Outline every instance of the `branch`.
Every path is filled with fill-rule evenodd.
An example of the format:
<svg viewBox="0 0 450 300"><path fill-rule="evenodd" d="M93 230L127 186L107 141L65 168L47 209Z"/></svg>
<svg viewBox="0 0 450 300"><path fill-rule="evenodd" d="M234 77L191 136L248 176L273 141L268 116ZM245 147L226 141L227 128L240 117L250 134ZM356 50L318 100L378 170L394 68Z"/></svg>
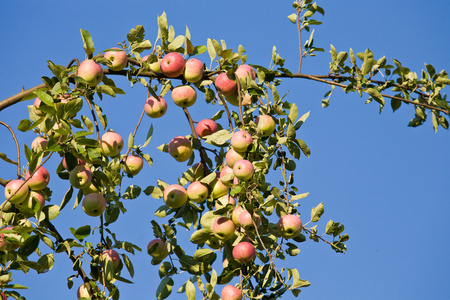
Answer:
<svg viewBox="0 0 450 300"><path fill-rule="evenodd" d="M47 87L45 86L47 85L43 83L27 90L21 92L17 94L0 101L0 111L4 110L3 109L13 105L19 102L25 97L39 89Z"/></svg>
<svg viewBox="0 0 450 300"><path fill-rule="evenodd" d="M21 165L20 160L20 149L17 138L16 137L14 132L10 126L4 122L0 121L0 124L6 127L11 133L13 137L14 141L16 145L17 157L17 165L18 169L17 172L17 176L20 177L20 169Z"/></svg>

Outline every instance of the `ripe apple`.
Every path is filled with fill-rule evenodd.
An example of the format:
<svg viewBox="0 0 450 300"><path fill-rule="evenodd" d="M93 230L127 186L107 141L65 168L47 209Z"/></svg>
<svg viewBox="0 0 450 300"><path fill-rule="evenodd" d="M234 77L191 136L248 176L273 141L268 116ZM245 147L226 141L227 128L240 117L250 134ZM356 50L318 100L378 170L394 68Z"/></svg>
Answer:
<svg viewBox="0 0 450 300"><path fill-rule="evenodd" d="M240 78L244 78L248 76L251 76L252 80L255 80L256 76L256 74L254 70L251 66L244 64L237 68L234 75Z"/></svg>
<svg viewBox="0 0 450 300"><path fill-rule="evenodd" d="M129 155L131 156L127 156L126 160L125 160L123 168L126 174L134 176L136 175L142 170L143 166L143 160L140 156L136 155Z"/></svg>
<svg viewBox="0 0 450 300"><path fill-rule="evenodd" d="M275 128L275 122L271 116L267 115L260 115L255 119L255 123L257 126L257 130L265 137L269 136L274 132Z"/></svg>
<svg viewBox="0 0 450 300"><path fill-rule="evenodd" d="M251 136L248 132L244 131L241 130L234 133L231 138L231 145L235 151L240 152L246 152L248 147L252 144L253 140Z"/></svg>
<svg viewBox="0 0 450 300"><path fill-rule="evenodd" d="M175 158L178 162L183 162L189 159L193 153L192 145L190 140L187 138L183 136L177 136L170 141L168 145L168 150L170 155Z"/></svg>
<svg viewBox="0 0 450 300"><path fill-rule="evenodd" d="M110 61L107 64L108 68L113 71L118 71L122 70L127 66L128 60L126 52L116 47L110 48L111 49L117 49L120 51L108 51L104 53L104 58L105 58Z"/></svg>
<svg viewBox="0 0 450 300"><path fill-rule="evenodd" d="M236 206L238 207L235 207L232 213L232 219L235 226L241 226L239 222L239 217L242 212L246 210L242 207L240 206Z"/></svg>
<svg viewBox="0 0 450 300"><path fill-rule="evenodd" d="M250 232L254 232L255 230L255 223L258 228L261 223L261 218L259 215L255 214L252 216L247 210L243 210L240 214L238 218L238 221L241 227L245 229L246 231Z"/></svg>
<svg viewBox="0 0 450 300"><path fill-rule="evenodd" d="M25 181L21 179L14 179L16 180L12 180L6 184L4 193L6 198L9 202L13 204L17 204L23 202L27 197L29 192L29 188Z"/></svg>
<svg viewBox="0 0 450 300"><path fill-rule="evenodd" d="M162 97L158 97L159 99L158 101L154 96L147 98L145 105L144 104L144 109L147 115L152 118L158 118L162 116L166 113L167 109L167 105L166 101Z"/></svg>
<svg viewBox="0 0 450 300"><path fill-rule="evenodd" d="M216 123L213 120L209 119L203 119L197 123L195 130L198 137L200 138L204 138L204 137L212 134L218 131L218 127Z"/></svg>
<svg viewBox="0 0 450 300"><path fill-rule="evenodd" d="M2 292L0 292L1 300L7 300L6 295Z"/></svg>
<svg viewBox="0 0 450 300"><path fill-rule="evenodd" d="M284 215L284 216L280 218L277 224L277 230L278 232L283 238L288 239L293 238L299 235L301 232L303 228L301 219L296 215Z"/></svg>
<svg viewBox="0 0 450 300"><path fill-rule="evenodd" d="M101 152L106 156L112 157L118 155L123 148L123 146L124 146L122 137L117 133L112 131L108 131L103 134L100 140L100 144Z"/></svg>
<svg viewBox="0 0 450 300"><path fill-rule="evenodd" d="M91 169L84 165L77 165L69 174L69 180L71 185L75 188L79 189L83 189L89 187L91 183L92 179L92 174Z"/></svg>
<svg viewBox="0 0 450 300"><path fill-rule="evenodd" d="M193 83L197 82L202 79L203 75L203 63L199 60L195 58L190 58L192 59L187 60L185 66L184 72L183 74L186 81Z"/></svg>
<svg viewBox="0 0 450 300"><path fill-rule="evenodd" d="M212 229L215 236L220 240L224 241L228 240L232 237L233 237L235 229L235 226L233 222L230 218L222 216L215 219Z"/></svg>
<svg viewBox="0 0 450 300"><path fill-rule="evenodd" d="M178 77L178 76L182 75L185 68L185 61L183 57L180 53L175 52L171 52L167 54L166 54L161 61L160 65L161 71L165 76L172 78Z"/></svg>
<svg viewBox="0 0 450 300"><path fill-rule="evenodd" d="M111 261L111 262L113 266L114 270L117 270L120 265L120 257L116 250L111 249L107 249L102 252L101 257L102 260L106 260Z"/></svg>
<svg viewBox="0 0 450 300"><path fill-rule="evenodd" d="M195 89L192 87L188 85L181 85L183 86L178 86L173 89L172 92L172 99L177 106L184 108L192 106L196 101L197 97L197 93Z"/></svg>
<svg viewBox="0 0 450 300"><path fill-rule="evenodd" d="M199 181L195 181L191 183L190 183L187 189L187 195L189 199L190 200L197 203L201 203L205 201L207 198L209 194L209 190L207 185Z"/></svg>
<svg viewBox="0 0 450 300"><path fill-rule="evenodd" d="M42 193L35 191L30 191L29 194L28 198L19 204L21 206L27 207L29 209L33 210L35 206L38 202L39 204L39 206L37 210L40 211L44 208L45 204L45 199Z"/></svg>
<svg viewBox="0 0 450 300"><path fill-rule="evenodd" d="M217 172L216 174L216 178L210 183L211 193L212 198L215 199L219 198L227 194L229 190L229 188L223 184L221 180L220 181L220 176Z"/></svg>
<svg viewBox="0 0 450 300"><path fill-rule="evenodd" d="M162 260L168 256L170 254L169 253L165 244L161 239L155 239L151 241L150 241L147 247L147 250L148 254L158 260ZM157 244L156 248L152 251L150 253L150 248L155 244Z"/></svg>
<svg viewBox="0 0 450 300"><path fill-rule="evenodd" d="M79 287L77 291L77 298L79 299L84 298L88 299L92 299L93 295L90 291L92 288L92 287L89 282L86 282L79 286ZM96 288L98 293L100 290L98 286Z"/></svg>
<svg viewBox="0 0 450 300"><path fill-rule="evenodd" d="M230 96L236 93L237 87L236 83L233 79L228 78L227 73L220 73L216 78L214 82L215 85L218 90L225 96Z"/></svg>
<svg viewBox="0 0 450 300"><path fill-rule="evenodd" d="M163 195L164 202L170 207L173 208L178 208L182 206L186 203L188 198L187 191L183 186L177 184L174 184L170 185L164 190Z"/></svg>
<svg viewBox="0 0 450 300"><path fill-rule="evenodd" d="M106 208L107 203L106 202L105 198L99 193L91 193L87 195L83 199L82 203L82 207L85 213L90 216L95 217L97 217L103 214L103 212Z"/></svg>
<svg viewBox="0 0 450 300"><path fill-rule="evenodd" d="M31 149L35 152L44 151L48 148L48 142L45 138L41 137L36 137L33 141L31 145Z"/></svg>
<svg viewBox="0 0 450 300"><path fill-rule="evenodd" d="M27 180L27 184L30 189L36 190L40 190L44 189L48 184L50 179L50 175L48 171L48 170L41 166L36 170L32 176L31 175L28 170L25 179Z"/></svg>
<svg viewBox="0 0 450 300"><path fill-rule="evenodd" d="M253 165L250 161L243 159L241 159L234 164L233 169L232 169L235 176L240 180L246 181L253 177L254 172L254 168Z"/></svg>
<svg viewBox="0 0 450 300"><path fill-rule="evenodd" d="M228 195L224 195L222 196L216 200L215 207L216 210L218 210L225 207L226 205L231 204L234 206L236 205L236 201L232 196Z"/></svg>
<svg viewBox="0 0 450 300"><path fill-rule="evenodd" d="M227 152L225 156L225 161L227 165L231 168L233 168L236 162L242 159L244 159L245 155L244 153L238 152L232 148L230 148Z"/></svg>
<svg viewBox="0 0 450 300"><path fill-rule="evenodd" d="M256 252L254 246L249 242L245 241L239 243L233 248L232 253L233 258L238 262L242 264L244 264L253 261L253 260L256 256Z"/></svg>
<svg viewBox="0 0 450 300"><path fill-rule="evenodd" d="M227 165L226 165L221 169L220 174L220 179L224 185L228 187L232 187L233 185L234 176L233 169L231 168Z"/></svg>
<svg viewBox="0 0 450 300"><path fill-rule="evenodd" d="M232 285L226 285L222 290L221 295L221 299L224 300L242 300L243 298L241 290L240 290Z"/></svg>
<svg viewBox="0 0 450 300"><path fill-rule="evenodd" d="M80 63L77 75L83 79L87 82L89 86L95 86L99 84L102 80L103 78L103 70L101 66L101 65L92 60L88 59Z"/></svg>

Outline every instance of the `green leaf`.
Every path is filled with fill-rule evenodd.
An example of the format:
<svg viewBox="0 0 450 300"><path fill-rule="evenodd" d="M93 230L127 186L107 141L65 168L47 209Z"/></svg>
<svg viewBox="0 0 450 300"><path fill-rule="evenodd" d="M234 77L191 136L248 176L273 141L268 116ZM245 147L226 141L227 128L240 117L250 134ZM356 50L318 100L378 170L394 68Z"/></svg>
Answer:
<svg viewBox="0 0 450 300"><path fill-rule="evenodd" d="M40 240L39 236L37 235L33 235L29 237L28 237L20 247L18 250L19 254L26 257L32 254L37 248L39 244Z"/></svg>
<svg viewBox="0 0 450 300"><path fill-rule="evenodd" d="M207 261L210 259L211 255L215 255L215 253L210 249L198 249L194 254L193 258L194 260L203 261Z"/></svg>
<svg viewBox="0 0 450 300"><path fill-rule="evenodd" d="M75 237L76 238L80 240L82 240L91 234L91 229L90 225L84 225L75 230L74 228L70 228L70 230Z"/></svg>
<svg viewBox="0 0 450 300"><path fill-rule="evenodd" d="M160 300L165 299L171 294L173 285L174 285L174 282L171 277L165 277L160 283L157 289L156 294L157 299Z"/></svg>
<svg viewBox="0 0 450 300"><path fill-rule="evenodd" d="M291 106L290 111L288 117L288 118L292 124L294 124L298 116L298 109L296 104L294 102Z"/></svg>
<svg viewBox="0 0 450 300"><path fill-rule="evenodd" d="M146 147L149 143L152 137L153 133L153 126L152 123L148 131L145 143L144 144L141 148L142 148Z"/></svg>
<svg viewBox="0 0 450 300"><path fill-rule="evenodd" d="M32 122L30 120L26 119L22 119L19 123L18 127L16 128L19 130L23 132L25 132L31 129Z"/></svg>
<svg viewBox="0 0 450 300"><path fill-rule="evenodd" d="M185 287L186 291L185 293L186 293L187 300L195 300L196 298L196 292L194 284L189 280L186 283Z"/></svg>
<svg viewBox="0 0 450 300"><path fill-rule="evenodd" d="M131 261L126 254L121 254L121 255L123 259L122 259L129 273L132 278L134 277L134 269L133 265Z"/></svg>
<svg viewBox="0 0 450 300"><path fill-rule="evenodd" d="M178 35L168 46L168 50L172 52L176 51L178 48L182 47L183 44L185 40L185 37L181 35Z"/></svg>
<svg viewBox="0 0 450 300"><path fill-rule="evenodd" d="M195 244L199 244L204 243L212 236L212 230L209 228L202 228L202 229L195 231L191 236L190 241Z"/></svg>
<svg viewBox="0 0 450 300"><path fill-rule="evenodd" d="M324 212L324 207L323 203L320 203L317 207L313 207L311 211L311 222L316 222L320 220L320 218Z"/></svg>
<svg viewBox="0 0 450 300"><path fill-rule="evenodd" d="M211 59L212 62L216 56L216 52L214 47L212 43L212 41L209 37L207 40L207 50L209 55Z"/></svg>
<svg viewBox="0 0 450 300"><path fill-rule="evenodd" d="M51 206L46 206L43 211L44 211L49 220L53 220L54 219L59 215L60 211L60 209L58 205L49 205Z"/></svg>
<svg viewBox="0 0 450 300"><path fill-rule="evenodd" d="M287 17L291 22L295 24L297 21L297 14L295 13L290 14L292 15L287 16Z"/></svg>
<svg viewBox="0 0 450 300"><path fill-rule="evenodd" d="M380 103L381 106L384 106L385 104L384 98L383 97L379 92L377 89L373 88L367 88L369 89L365 90L369 95L373 97L376 101Z"/></svg>
<svg viewBox="0 0 450 300"><path fill-rule="evenodd" d="M40 257L38 261L37 262L46 270L50 270L53 268L55 260L54 257L54 255L50 253L51 254L46 254Z"/></svg>
<svg viewBox="0 0 450 300"><path fill-rule="evenodd" d="M208 136L205 142L215 146L220 146L224 145L230 140L233 133L231 133L227 130L226 129L222 129Z"/></svg>
<svg viewBox="0 0 450 300"><path fill-rule="evenodd" d="M81 36L83 41L83 48L89 57L95 50L93 41L91 37L91 36L87 30L80 29Z"/></svg>
<svg viewBox="0 0 450 300"><path fill-rule="evenodd" d="M399 109L402 103L403 102L397 99L391 99L391 106L393 110L394 113L397 109Z"/></svg>
<svg viewBox="0 0 450 300"><path fill-rule="evenodd" d="M135 185L132 185L128 187L127 188L123 194L122 198L128 200L134 199L138 197L139 196L141 192L141 188L139 186Z"/></svg>
<svg viewBox="0 0 450 300"><path fill-rule="evenodd" d="M69 190L66 193L63 199L63 200L60 205L60 212L63 209L70 200L72 198L73 192L73 186L70 186Z"/></svg>
<svg viewBox="0 0 450 300"><path fill-rule="evenodd" d="M372 51L371 51L368 49L366 49L364 55L363 63L361 67L361 71L364 76L368 74L371 70L375 62L374 61L374 57Z"/></svg>
<svg viewBox="0 0 450 300"><path fill-rule="evenodd" d="M303 287L306 287L310 285L310 282L306 280L303 280L299 278L299 273L297 269L290 269L290 270L292 273L293 283L291 287L290 287L291 289Z"/></svg>

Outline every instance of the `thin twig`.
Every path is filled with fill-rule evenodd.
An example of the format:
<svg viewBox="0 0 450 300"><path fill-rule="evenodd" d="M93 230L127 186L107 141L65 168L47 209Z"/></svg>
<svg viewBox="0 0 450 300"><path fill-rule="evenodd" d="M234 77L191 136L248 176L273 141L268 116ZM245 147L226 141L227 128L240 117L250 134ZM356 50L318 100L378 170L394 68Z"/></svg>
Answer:
<svg viewBox="0 0 450 300"><path fill-rule="evenodd" d="M19 179L21 174L20 169L21 165L20 160L20 149L18 141L14 132L10 126L4 122L0 121L0 124L6 127L11 133L13 138L16 145L17 159L17 169L18 167L17 174L17 175Z"/></svg>
<svg viewBox="0 0 450 300"><path fill-rule="evenodd" d="M86 100L90 108L90 110L92 114L93 117L96 130L97 141L100 141L99 130L98 121L97 123L96 113L95 115L94 110L90 101L85 95L84 97Z"/></svg>
<svg viewBox="0 0 450 300"><path fill-rule="evenodd" d="M304 27L300 27L300 22L299 17L301 10L300 8L296 8L297 17L296 20L298 33L299 45L300 58L299 63L298 73L301 73L301 69L303 57L303 54L301 40L301 32L303 28ZM298 2L299 6L300 4L300 0Z"/></svg>

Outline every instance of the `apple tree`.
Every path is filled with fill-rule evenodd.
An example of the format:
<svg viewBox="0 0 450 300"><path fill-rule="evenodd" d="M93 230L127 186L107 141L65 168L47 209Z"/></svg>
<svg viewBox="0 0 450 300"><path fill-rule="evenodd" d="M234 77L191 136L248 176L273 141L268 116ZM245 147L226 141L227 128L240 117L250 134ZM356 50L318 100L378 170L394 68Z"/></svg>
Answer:
<svg viewBox="0 0 450 300"><path fill-rule="evenodd" d="M17 173L0 181L5 188L5 200L1 207L0 262L2 267L0 277L1 296L23 299L19 291L27 285L13 282L16 271L44 273L53 269L56 255L67 255L73 270L67 270L68 288L80 299L120 299L119 283L131 283L134 275L133 254L138 251L146 251L160 277L155 293L157 300L169 297L174 287L189 299L266 299L278 299L286 293L296 296L310 284L291 263L300 252L301 244L312 241L328 245L333 252L345 253L349 238L342 223L331 220L323 224L324 232L316 227L324 212L324 203L306 207L299 206L308 193L301 190L295 181L296 161L311 154L306 141L300 139L301 128L310 114L300 110L288 95L279 95L278 90L284 78L312 80L330 86L321 103L326 108L336 87L347 93L356 92L369 103L378 103L381 112L388 100L394 111L406 106L413 108L413 117L408 126L420 126L431 116L433 129L448 128L449 104L441 90L450 82L445 71L438 72L430 65L418 76L395 59L391 65L385 57L375 58L370 50L360 53L337 51L332 45L330 67L322 76L301 73L302 61L325 50L314 45L314 27L322 23L315 19L325 11L312 0L299 0L293 4L294 12L287 17L297 28L300 41L298 70L288 70L274 45L270 65L246 64L247 56L243 45L234 50L229 48L224 40L208 39L204 45L193 45L189 29L182 35L176 35L164 12L158 19L158 35L148 38L142 25L132 28L123 43L97 53L90 33L81 29L85 61L74 59L64 66L47 61L52 75L42 77L42 84L0 101L1 112L22 101L29 101L28 116L21 120L17 130L0 121L10 132L17 148L17 159L0 154L5 163L17 165ZM101 107L108 104L105 95L118 98L126 92L112 80L118 76L126 78L132 87L145 87L140 118L128 137L123 137L114 131L121 121L109 119ZM127 213L127 200L152 197L159 203L150 216L154 236L146 246L137 245L112 231L108 225L121 222L121 216ZM124 185L124 178L132 180L146 164L152 166L154 151L167 152L167 158L179 162L176 182L157 181L144 186ZM180 109L185 115L184 125L190 128L191 134L172 137L170 141L157 147L150 145L154 128L142 129L142 118L150 118L156 123L159 118L170 117L171 109ZM53 221L69 206L82 208L71 213L91 215L93 223L70 229L72 236L62 236ZM191 115L200 102L213 108L217 112L195 121ZM36 137L31 145L19 145L17 132L35 132ZM52 186L67 186L67 191L62 197L53 193ZM61 161L56 170L46 169L46 162L51 159ZM147 130L147 138L144 142L135 139L138 130ZM174 277L189 274L181 286L175 286ZM211 60L205 62L196 57L206 52ZM175 105L168 109L168 96ZM20 147L24 149L25 159L20 157Z"/></svg>

